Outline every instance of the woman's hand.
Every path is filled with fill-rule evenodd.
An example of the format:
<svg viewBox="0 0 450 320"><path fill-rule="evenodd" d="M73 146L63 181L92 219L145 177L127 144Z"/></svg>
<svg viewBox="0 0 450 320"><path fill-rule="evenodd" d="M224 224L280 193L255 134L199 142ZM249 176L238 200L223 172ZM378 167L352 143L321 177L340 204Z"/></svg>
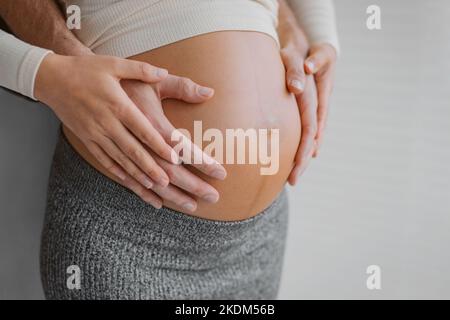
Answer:
<svg viewBox="0 0 450 320"><path fill-rule="evenodd" d="M336 50L330 44L324 43L322 44L314 45L310 48L309 55L305 62L305 69L307 73L315 76L315 78L318 94L318 99L317 122L318 120L316 139L316 145L313 157L318 156L319 150L322 144L329 111L329 102L332 92L334 84L336 62L337 58Z"/></svg>
<svg viewBox="0 0 450 320"><path fill-rule="evenodd" d="M212 95L211 89L200 87L189 79L170 75L165 80L151 86L143 82L130 80L122 81L122 87L135 104L171 145L179 143L171 141L171 135L175 129L164 114L160 101L170 97L190 103L204 102L205 98L202 94L207 97ZM213 204L219 200L219 192L182 165L173 164L162 158L149 149L148 151L169 176L170 184L166 187L156 185L152 188L147 190L129 175L122 184L158 208L165 202L170 202L188 212L194 212L197 207L197 198ZM186 138L186 142L192 145L184 150L193 150L192 160L202 156L204 160L202 164L191 164L197 169L207 175L219 179L225 179L226 172L217 164L208 166L208 156L199 148Z"/></svg>
<svg viewBox="0 0 450 320"><path fill-rule="evenodd" d="M130 176L148 189L155 186L166 187L169 183L169 176L148 150L150 150L169 163L175 164L179 163L179 157L155 126L133 102L122 87L121 80L131 79L154 84L166 82L166 88L175 85L177 77L169 76L167 71L145 63L126 60L112 57L96 56L69 57L52 54L45 58L37 75L35 87L35 96L41 101L50 106L67 128L77 136L100 163L104 167L113 175L124 181ZM189 88L192 92L186 93L196 96L197 101L208 100L213 94L212 89L204 88L192 83ZM218 164L212 164L208 172L215 172L216 177L226 177L225 169ZM148 95L154 94L153 103L160 105L158 94L148 85ZM180 94L175 90L171 90L176 93L174 98L179 98ZM165 117L161 114L154 117Z"/></svg>
<svg viewBox="0 0 450 320"><path fill-rule="evenodd" d="M302 54L304 51L304 45L298 40L292 40L286 47L282 49L282 56L287 72L286 76L288 89L295 94L299 105L300 113L302 124L302 135L299 150L296 159L295 166L288 180L290 184L296 185L297 177L303 173L309 162L311 157L317 157L323 140L329 108L329 102L333 88L335 71L336 57L336 51L330 44L321 44L312 46L309 52L307 59L303 61ZM313 76L315 83L308 84L306 78ZM312 91L316 92L316 97L312 97Z"/></svg>
<svg viewBox="0 0 450 320"><path fill-rule="evenodd" d="M307 75L305 78L305 85L302 93L295 95L299 109L301 121L301 135L300 142L294 162L294 167L288 178L288 182L292 185L296 185L298 176L301 176L306 169L315 151L315 144L316 146L315 138L317 130L317 104L318 106L316 85L313 76Z"/></svg>
<svg viewBox="0 0 450 320"><path fill-rule="evenodd" d="M309 48L308 42L305 35L298 25L294 16L285 1L280 1L280 22L278 32L280 37L281 51L281 57L286 69L286 85L289 91L295 95L299 108L301 124L301 135L300 142L295 159L294 167L287 181L292 185L296 185L297 177L303 173L307 166L315 150L315 138L317 134L317 92L313 77L305 74L304 64Z"/></svg>
<svg viewBox="0 0 450 320"><path fill-rule="evenodd" d="M302 132L300 144L296 158L294 167L288 180L290 184L295 185L298 176L304 172L311 158L317 156L322 142L328 113L329 100L333 86L336 57L336 50L330 44L322 44L314 45L310 48L306 37L297 22L291 10L285 1L280 1L280 23L278 32L280 37L281 51L281 56L286 69L287 89L296 96L300 111ZM312 91L316 92L316 97L313 97ZM311 82L311 75L315 77Z"/></svg>

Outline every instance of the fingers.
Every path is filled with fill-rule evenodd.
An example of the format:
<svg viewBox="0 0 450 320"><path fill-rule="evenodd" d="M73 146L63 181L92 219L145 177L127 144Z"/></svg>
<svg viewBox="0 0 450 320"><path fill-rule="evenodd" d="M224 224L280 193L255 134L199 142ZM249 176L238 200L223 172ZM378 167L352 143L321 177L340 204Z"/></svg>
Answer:
<svg viewBox="0 0 450 320"><path fill-rule="evenodd" d="M140 183L134 179L129 175L110 157L102 150L100 146L92 142L86 144L86 146L90 152L94 155L101 165L105 168L114 176L118 178L118 183L129 189L137 195L144 201L149 204L158 209L162 208L162 200L153 192L149 190L144 188L141 183Z"/></svg>
<svg viewBox="0 0 450 320"><path fill-rule="evenodd" d="M119 178L118 183L131 190L143 200L158 209L162 207L164 201L170 202L188 212L194 213L197 208L197 201L173 185L169 185L164 187L159 185L153 185L149 188L144 188L142 180L143 173L130 162L121 164L128 172L132 172L132 176L124 172L121 168L107 153L114 154L114 158L121 151L111 142L101 141L107 151L106 154L96 143L90 143L86 144L91 153L97 158L101 165L105 167L112 175ZM170 172L173 179L174 184L186 185L195 193L202 195L213 194L216 203L218 199L218 195L217 191L195 176L186 169L181 166L173 165L158 157L159 162ZM130 165L134 169L129 169ZM208 199L203 198L206 202ZM194 180L191 182L187 180Z"/></svg>
<svg viewBox="0 0 450 320"><path fill-rule="evenodd" d="M136 138L120 123L112 123L110 129L111 129L107 135L108 139L104 139L101 143L107 153L133 177L138 181L143 183L144 187L149 187L150 183L141 176L142 173L152 181L158 184L165 186L169 183L169 179L163 170L159 166Z"/></svg>
<svg viewBox="0 0 450 320"><path fill-rule="evenodd" d="M191 152L193 159L197 159L201 157L204 159L199 163L195 162L191 164L195 168L206 175L219 180L225 180L227 173L225 169L221 164L211 157L202 151L198 146L191 142Z"/></svg>
<svg viewBox="0 0 450 320"><path fill-rule="evenodd" d="M168 76L168 71L165 69L159 68L143 62L115 58L111 58L113 66L114 73L118 78L122 79L139 80L144 82L151 83L158 82L164 79Z"/></svg>
<svg viewBox="0 0 450 320"><path fill-rule="evenodd" d="M315 76L318 94L318 107L317 116L318 120L316 142L316 147L312 157L318 157L319 149L323 141L323 135L328 115L329 105L329 99L331 95L332 87L334 80L334 66L337 54L335 49L332 45L325 43L313 46L310 51L310 55L305 62L305 69L308 74L314 74Z"/></svg>
<svg viewBox="0 0 450 320"><path fill-rule="evenodd" d="M313 156L316 157L318 156L319 150L323 142L324 134L329 112L330 101L333 89L334 79L334 66L335 65L331 64L315 75L317 89L318 93L318 130L316 139L317 143L316 151Z"/></svg>
<svg viewBox="0 0 450 320"><path fill-rule="evenodd" d="M163 160L156 156L153 156L157 162L165 171L169 177L171 184L175 185L182 189L199 198L209 203L216 203L219 199L219 195L218 191L194 174L185 168L184 166L171 164Z"/></svg>
<svg viewBox="0 0 450 320"><path fill-rule="evenodd" d="M286 69L286 77L287 87L289 91L295 94L299 94L304 91L305 83L304 60L297 52L296 50L292 50L288 47L281 50L281 56Z"/></svg>
<svg viewBox="0 0 450 320"><path fill-rule="evenodd" d="M167 141L171 147L179 146L181 151L183 151L184 159L185 163L192 165L205 174L216 179L224 180L227 174L223 166L206 154L188 139L184 135L181 146L178 140L172 139L177 130L173 127L163 113L160 103L153 96L149 95L143 99L142 92L132 90L137 84L130 85L125 82L124 85L128 94L134 92L133 99L143 110L138 112L144 112L147 121L151 120L155 127L149 129L152 131L156 128L158 128L159 135L153 134L160 143ZM180 99L195 103L200 102L210 97L210 93L202 97L202 87L190 80L190 79L169 75L167 79L157 84L160 97ZM159 156L169 161L166 147L162 146L166 151L157 148L153 148L148 144L151 150L156 152ZM188 159L200 159L200 161L190 161ZM176 161L171 161L174 163L179 163L179 157ZM205 88L210 90L214 93L213 89ZM177 151L171 154L177 155ZM158 138L161 136L162 140ZM146 133L152 135L152 133Z"/></svg>
<svg viewBox="0 0 450 320"><path fill-rule="evenodd" d="M192 213L196 211L197 207L197 202L186 194L173 185L169 185L166 187L156 186L152 189L156 193L165 201L163 202L168 202L172 203L186 211Z"/></svg>
<svg viewBox="0 0 450 320"><path fill-rule="evenodd" d="M298 181L298 177L302 176L308 166L313 154L313 150L311 150L306 159L306 162L301 163L299 162L295 164L288 178L288 183L292 186L296 185L297 181Z"/></svg>
<svg viewBox="0 0 450 320"><path fill-rule="evenodd" d="M330 63L336 59L336 51L331 45L327 44L321 44L315 46L311 48L310 53L304 64L305 71L309 74L315 74L321 70L325 67Z"/></svg>
<svg viewBox="0 0 450 320"><path fill-rule="evenodd" d="M123 123L133 134L139 141L146 145L157 154L164 159L175 164L181 162L178 156L174 151L166 142L162 136L145 116L134 104L127 96L124 100L127 103L122 106L117 106L116 109L124 109L115 111Z"/></svg>
<svg viewBox="0 0 450 320"><path fill-rule="evenodd" d="M88 149L94 156L101 165L108 170L111 174L115 176L121 180L125 180L127 176L127 174L123 171L121 167L117 165L115 161L111 158L95 143L91 142L92 143L85 143L85 144Z"/></svg>
<svg viewBox="0 0 450 320"><path fill-rule="evenodd" d="M325 78L321 78L316 81L317 85L318 93L318 103L317 118L318 124L316 140L316 148L313 157L317 157L319 153L320 148L323 142L325 128L328 117L329 111L329 102L332 90L332 79L329 77Z"/></svg>
<svg viewBox="0 0 450 320"><path fill-rule="evenodd" d="M214 94L214 90L210 88L198 85L198 84L187 78L172 75L168 75L159 85L160 93L162 99L171 98L181 100L190 103L200 103L210 99Z"/></svg>
<svg viewBox="0 0 450 320"><path fill-rule="evenodd" d="M166 201L173 203L177 206L188 212L194 212L197 208L197 201L184 192L185 191L206 202L211 203L216 203L219 199L219 192L211 186L181 165L175 165L167 162L151 152L157 162L165 171L169 177L170 181L170 185L166 189L156 185L153 189L156 193Z"/></svg>
<svg viewBox="0 0 450 320"><path fill-rule="evenodd" d="M310 77L307 83L307 87L304 94L296 97L300 108L301 128L301 135L299 148L295 158L295 165L288 180L290 184L294 185L296 183L298 175L304 171L309 163L315 149L315 140L317 133L317 93L315 87L314 80Z"/></svg>
<svg viewBox="0 0 450 320"><path fill-rule="evenodd" d="M299 149L296 155L295 160L295 165L293 170L288 180L291 185L295 185L297 181L298 176L302 174L308 166L311 158L315 149L315 140L314 142L315 133L314 129L310 129L310 127L305 127L307 128L302 127L302 134Z"/></svg>
<svg viewBox="0 0 450 320"><path fill-rule="evenodd" d="M225 169L220 163L204 152L196 145L178 130L174 130L171 137L171 142L175 147L175 151L181 154L181 158L184 163L191 165L204 174L218 180L223 180L227 177L227 173Z"/></svg>
<svg viewBox="0 0 450 320"><path fill-rule="evenodd" d="M163 200L157 195L152 191L144 188L142 185L131 177L127 175L127 177L124 181L120 182L123 186L129 189L142 199L142 200L151 205L157 209L161 209L163 205Z"/></svg>
<svg viewBox="0 0 450 320"><path fill-rule="evenodd" d="M134 163L117 145L107 137L105 137L99 142L105 152L116 162L132 177L146 188L149 189L153 187L154 183L152 179Z"/></svg>

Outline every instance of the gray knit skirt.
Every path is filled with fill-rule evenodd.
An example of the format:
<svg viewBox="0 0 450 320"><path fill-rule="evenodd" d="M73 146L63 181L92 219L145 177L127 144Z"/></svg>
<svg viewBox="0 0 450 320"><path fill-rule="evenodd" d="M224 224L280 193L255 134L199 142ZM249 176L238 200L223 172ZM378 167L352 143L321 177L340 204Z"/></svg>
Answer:
<svg viewBox="0 0 450 320"><path fill-rule="evenodd" d="M42 282L46 298L51 299L252 299L273 299L277 296L282 268L288 220L288 203L285 191L264 211L249 219L235 222L221 222L194 217L166 208L158 210L147 204L125 188L102 175L81 158L61 134L56 150L49 183L47 208L42 237L40 261Z"/></svg>

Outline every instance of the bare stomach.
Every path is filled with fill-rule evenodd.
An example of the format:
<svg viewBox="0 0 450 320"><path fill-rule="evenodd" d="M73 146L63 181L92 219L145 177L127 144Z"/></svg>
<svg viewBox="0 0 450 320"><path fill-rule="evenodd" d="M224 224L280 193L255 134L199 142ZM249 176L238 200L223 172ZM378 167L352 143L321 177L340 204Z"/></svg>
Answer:
<svg viewBox="0 0 450 320"><path fill-rule="evenodd" d="M300 137L300 124L297 104L294 97L287 92L285 84L285 72L276 43L272 38L262 33L227 31L207 34L185 40L141 54L132 58L166 68L173 74L187 77L199 83L215 89L215 96L206 103L192 105L175 100L164 100L163 105L165 114L176 128L187 129L193 138L198 137L195 143L205 149L214 141L221 140L222 148L217 143L213 156L224 164L228 174L225 181L214 180L195 172L219 191L220 199L217 204L209 204L199 199L197 211L193 215L207 219L229 221L247 219L259 213L271 204L282 189L292 168ZM110 176L81 145L77 138L66 132L67 137L81 155L96 168L104 174ZM168 202L165 206L182 211Z"/></svg>

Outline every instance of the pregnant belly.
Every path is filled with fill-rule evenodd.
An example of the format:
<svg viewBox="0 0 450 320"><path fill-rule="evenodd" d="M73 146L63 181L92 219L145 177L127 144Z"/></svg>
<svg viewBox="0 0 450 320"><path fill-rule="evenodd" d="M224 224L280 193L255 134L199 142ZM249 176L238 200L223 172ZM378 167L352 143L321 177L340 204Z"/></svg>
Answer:
<svg viewBox="0 0 450 320"><path fill-rule="evenodd" d="M198 83L214 88L215 96L206 103L193 105L175 100L164 100L163 105L165 114L176 128L188 130L197 145L211 149L214 140L215 151L212 155L224 164L228 174L225 182L211 179L190 168L219 191L220 199L217 204L209 204L199 200L198 209L194 215L208 219L229 221L246 219L257 214L269 206L281 191L292 168L300 136L300 123L297 105L294 97L287 92L285 84L285 70L281 60L278 47L272 38L262 33L227 31L207 34L185 40L135 56L131 59L143 61L168 69L170 73L190 78ZM213 134L212 140L208 140L208 132ZM164 204L178 210L169 203Z"/></svg>
<svg viewBox="0 0 450 320"><path fill-rule="evenodd" d="M287 92L285 84L285 72L276 43L272 38L262 33L227 31L207 34L179 42L132 58L166 68L173 74L184 76L215 89L215 96L209 101L200 105L190 105L179 101L171 100L163 101L164 112L176 128L186 129L198 138L201 127L204 138L209 129L222 133L213 138L222 140L221 159L229 175L225 181L215 181L202 176L220 192L220 201L216 204L199 203L196 215L210 219L227 220L238 220L247 218L260 212L272 202L282 189L291 170L298 145L300 133L300 123L297 105L294 97ZM238 139L245 139L244 132L253 137L247 139L244 147L238 145ZM204 149L211 142L200 138L195 144L202 143ZM246 157L239 163L239 152ZM227 133L237 133L231 139ZM240 136L236 129L243 129Z"/></svg>

